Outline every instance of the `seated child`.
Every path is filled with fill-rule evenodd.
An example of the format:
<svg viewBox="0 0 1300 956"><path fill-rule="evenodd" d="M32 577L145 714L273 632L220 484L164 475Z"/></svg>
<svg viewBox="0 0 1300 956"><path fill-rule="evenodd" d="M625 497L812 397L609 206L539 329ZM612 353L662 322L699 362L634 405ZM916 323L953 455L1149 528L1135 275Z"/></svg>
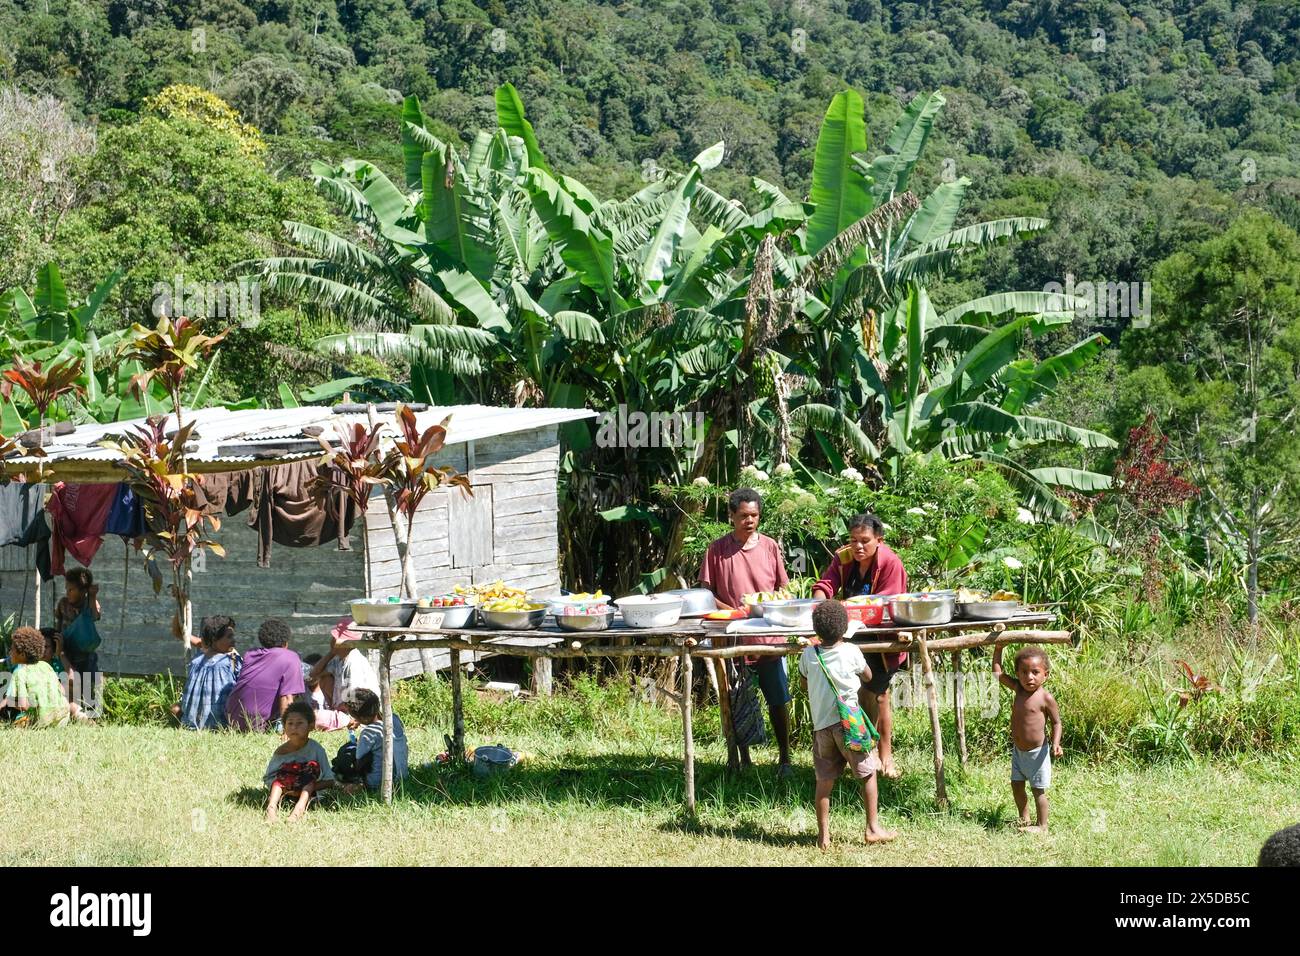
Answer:
<svg viewBox="0 0 1300 956"><path fill-rule="evenodd" d="M177 713L182 726L191 729L214 729L226 726L226 701L237 679L242 661L234 646L236 625L232 618L224 615L214 615L203 619L201 626L202 652L191 659L188 669L185 687Z"/></svg>
<svg viewBox="0 0 1300 956"><path fill-rule="evenodd" d="M301 701L295 701L286 707L282 717L286 741L275 750L264 774L264 783L271 788L266 813L268 822L276 819L281 800L285 797L297 798L289 820L296 821L302 817L314 793L335 785L335 779L328 757L323 747L309 736L313 723L313 714L309 705Z"/></svg>
<svg viewBox="0 0 1300 956"><path fill-rule="evenodd" d="M327 732L345 729L352 725L353 721L345 705L336 710L330 708L321 685L318 667L323 658L321 654L310 654L303 658L303 673L306 690L304 697L314 710L314 726L316 730Z"/></svg>
<svg viewBox="0 0 1300 956"><path fill-rule="evenodd" d="M363 688L355 691L349 706L350 712L361 728L355 743L355 766L349 773L343 789L354 793L362 784L373 791L381 786L383 762L383 729L379 696ZM393 781L401 781L408 773L408 748L403 726L399 717L393 713Z"/></svg>
<svg viewBox="0 0 1300 956"><path fill-rule="evenodd" d="M15 723L22 726L39 727L66 724L71 713L65 689L49 664L42 659L45 649L45 637L33 627L18 627L11 636L10 659L14 666L0 707L16 710Z"/></svg>
<svg viewBox="0 0 1300 956"><path fill-rule="evenodd" d="M347 702L353 698L354 691L364 688L377 695L379 691L378 677L365 654L354 648L353 642L361 636L349 628L354 623L350 617L344 617L332 628L330 653L312 666L312 678L318 681L327 706L336 710L344 710Z"/></svg>
<svg viewBox="0 0 1300 956"><path fill-rule="evenodd" d="M817 606L813 614L813 626L821 645L805 648L800 657L799 668L801 685L807 694L814 728L813 756L816 779L815 804L818 826L818 847L823 850L830 848L829 817L830 796L836 781L847 765L862 785L862 798L866 815L865 842L872 844L892 841L897 834L883 829L878 818L878 788L875 770L880 769L874 748L857 753L846 746L837 703L838 696L846 695L862 697L872 675L861 650L843 638L849 626L848 614L840 602L828 599ZM829 681L822 669L823 663L830 676Z"/></svg>
<svg viewBox="0 0 1300 956"><path fill-rule="evenodd" d="M1051 757L1060 757L1062 728L1057 702L1044 686L1050 670L1046 652L1038 646L1028 646L1021 649L1014 659L1015 678L1004 675L1001 664L1002 646L996 646L992 660L992 670L999 682L1015 692L1011 722L1013 745L1011 775L1013 793L1019 815L1019 826L1027 832L1046 832L1048 828L1048 802L1046 794L1051 778ZM1036 822L1030 826L1026 792L1026 781L1032 789L1036 806ZM1046 738L1046 720L1052 722L1052 740L1049 748Z"/></svg>
<svg viewBox="0 0 1300 956"><path fill-rule="evenodd" d="M45 648L42 659L48 663L57 675L66 675L72 669L63 650L62 635L53 628L43 626L40 630L45 642Z"/></svg>

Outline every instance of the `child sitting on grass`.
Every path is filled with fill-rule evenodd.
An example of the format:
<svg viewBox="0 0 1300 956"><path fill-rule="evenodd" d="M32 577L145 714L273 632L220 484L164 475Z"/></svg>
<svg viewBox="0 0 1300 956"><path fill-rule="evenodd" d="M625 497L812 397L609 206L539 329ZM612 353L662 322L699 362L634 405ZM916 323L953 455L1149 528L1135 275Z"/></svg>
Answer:
<svg viewBox="0 0 1300 956"><path fill-rule="evenodd" d="M49 664L42 659L47 644L41 632L31 627L19 627L11 634L10 659L14 666L0 708L9 708L16 711L15 725L31 727L42 727L66 724L71 712L65 689Z"/></svg>
<svg viewBox="0 0 1300 956"><path fill-rule="evenodd" d="M373 692L364 688L357 688L353 693L349 706L349 711L361 728L355 744L355 777L343 788L350 793L355 792L363 783L368 789L376 790L381 786L383 761L383 726L380 711L380 698ZM395 712L392 717L393 725L393 782L401 781L408 774L408 749L403 724Z"/></svg>
<svg viewBox="0 0 1300 956"><path fill-rule="evenodd" d="M1002 646L996 646L992 660L992 670L999 682L1015 692L1011 722L1013 742L1011 784L1019 816L1019 826L1026 832L1042 833L1048 830L1048 802L1046 794L1051 778L1051 757L1061 757L1062 726L1057 702L1044 686L1050 670L1046 652L1038 645L1021 648L1014 660L1015 678L1005 675L1001 664ZM1026 781L1032 789L1036 806L1036 821L1030 825L1026 792ZM1052 722L1052 740L1049 748L1046 737L1046 720Z"/></svg>
<svg viewBox="0 0 1300 956"><path fill-rule="evenodd" d="M829 825L830 796L836 781L847 765L862 785L862 799L866 815L865 843L873 844L891 841L897 834L883 829L878 820L878 788L876 775L879 765L874 749L851 751L846 744L837 702L839 696L861 697L872 676L861 649L843 639L849 625L847 613L840 602L828 599L817 606L812 615L813 627L821 646L805 648L799 660L800 683L807 694L814 728L813 756L816 779L815 804L818 826L818 848L826 851L830 846ZM830 680L822 670L823 662Z"/></svg>
<svg viewBox="0 0 1300 956"><path fill-rule="evenodd" d="M319 791L333 786L335 782L329 759L323 747L309 737L314 721L311 706L301 701L295 701L286 707L282 717L286 741L275 750L264 775L264 782L270 789L266 815L269 823L277 818L279 806L284 797L297 798L290 821L302 818L313 795Z"/></svg>
<svg viewBox="0 0 1300 956"><path fill-rule="evenodd" d="M183 727L190 729L216 729L226 726L226 703L239 675L242 660L235 648L236 625L233 619L225 615L215 615L203 618L201 628L202 652L191 659L181 702L174 710Z"/></svg>

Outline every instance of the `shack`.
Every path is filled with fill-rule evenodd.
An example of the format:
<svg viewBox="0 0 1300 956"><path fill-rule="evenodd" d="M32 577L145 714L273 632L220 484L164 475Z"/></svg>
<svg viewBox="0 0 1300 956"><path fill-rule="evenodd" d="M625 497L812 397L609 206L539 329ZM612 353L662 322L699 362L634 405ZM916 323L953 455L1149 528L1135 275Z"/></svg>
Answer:
<svg viewBox="0 0 1300 956"><path fill-rule="evenodd" d="M451 466L469 477L474 497L443 488L424 500L413 529L413 561L420 594L441 594L454 587L502 579L541 595L559 593L557 486L562 425L596 416L586 409L528 409L463 405L423 409L416 415L421 430L451 416L446 444L434 463ZM397 542L383 499L377 496L344 538L309 548L271 547L268 567L258 566L258 535L243 514L225 518L214 538L226 549L225 559L207 555L195 562L192 595L195 624L206 614L226 613L237 620L241 646L248 647L262 618L276 616L288 621L294 632L293 648L303 654L327 649L329 630L356 597L399 595L402 571ZM139 555L125 539L108 534L91 564L102 605L100 667L105 674L183 674L184 651L169 629L175 604L166 592L156 595ZM306 407L233 411L218 407L184 413L196 422L196 449L187 456L191 472L224 475L320 458L322 451L313 433L332 438L337 427L368 420L353 407ZM99 445L140 422L79 425L74 432L56 436L43 458L10 458L2 464L7 477L23 473L31 483L116 484L124 477L114 452ZM49 622L63 585L58 579L37 588L36 547L0 547L0 620L13 614L15 622L33 623L39 598L42 622ZM446 665L447 653L409 651L394 659L394 676L403 677ZM391 422L392 414L381 406L379 418ZM66 566L78 566L70 554Z"/></svg>

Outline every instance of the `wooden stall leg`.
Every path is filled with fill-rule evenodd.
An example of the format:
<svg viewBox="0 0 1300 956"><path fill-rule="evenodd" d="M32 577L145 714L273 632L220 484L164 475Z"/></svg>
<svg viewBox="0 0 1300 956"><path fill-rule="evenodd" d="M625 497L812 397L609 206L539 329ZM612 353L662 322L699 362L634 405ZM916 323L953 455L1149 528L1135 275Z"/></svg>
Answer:
<svg viewBox="0 0 1300 956"><path fill-rule="evenodd" d="M678 670L681 677L680 699L683 723L684 749L685 797L687 814L694 817L696 809L693 728L692 659L688 648L682 647L680 654Z"/></svg>
<svg viewBox="0 0 1300 956"><path fill-rule="evenodd" d="M952 654L954 677L954 706L955 724L958 741L958 749L959 765L965 767L967 760L967 752L965 718L965 693L964 686L965 678L963 667L962 653L959 649Z"/></svg>
<svg viewBox="0 0 1300 956"><path fill-rule="evenodd" d="M932 732L936 786L936 801L940 807L946 807L948 802L944 780L942 739L940 721L940 715L931 658L928 647L926 631L919 631L916 635L916 641L919 646L922 661L923 673Z"/></svg>
<svg viewBox="0 0 1300 956"><path fill-rule="evenodd" d="M460 659L460 650L452 647L449 651L452 688L453 708L453 727L451 760L455 762L463 762L465 749L463 707L463 698Z"/></svg>
<svg viewBox="0 0 1300 956"><path fill-rule="evenodd" d="M551 658L533 658L532 665L531 690L534 696L551 696L553 688L553 668Z"/></svg>
<svg viewBox="0 0 1300 956"><path fill-rule="evenodd" d="M382 754L381 789L382 798L385 804L391 804L393 793L394 754L393 739L393 720L391 678L391 666L392 648L390 640L385 640L381 649L380 681L383 740Z"/></svg>

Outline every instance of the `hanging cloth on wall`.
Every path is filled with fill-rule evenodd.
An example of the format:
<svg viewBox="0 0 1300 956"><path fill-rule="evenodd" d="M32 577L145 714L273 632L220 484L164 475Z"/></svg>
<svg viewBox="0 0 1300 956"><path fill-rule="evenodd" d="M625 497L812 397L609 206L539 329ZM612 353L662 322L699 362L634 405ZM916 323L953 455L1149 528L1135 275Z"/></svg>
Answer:
<svg viewBox="0 0 1300 956"><path fill-rule="evenodd" d="M46 519L44 500L49 490L48 485L13 482L0 487L0 546L35 546L35 565L42 583L52 578L49 543L52 534Z"/></svg>
<svg viewBox="0 0 1300 956"><path fill-rule="evenodd" d="M46 509L52 518L51 567L55 575L63 575L65 568L65 550L83 565L89 567L100 546L110 511L119 486L115 484L68 484L60 482L55 484Z"/></svg>
<svg viewBox="0 0 1300 956"><path fill-rule="evenodd" d="M124 482L116 487L105 525L105 534L115 534L127 538L135 538L143 536L145 532L145 523L140 499L130 485Z"/></svg>
<svg viewBox="0 0 1300 956"><path fill-rule="evenodd" d="M314 497L308 488L309 483L330 466L320 466L315 458L277 466L255 469L248 481L232 481L227 489L226 514L233 515L251 507L248 525L258 533L258 567L269 567L272 543L295 548L316 547L331 539L336 542L338 550L351 550L348 536L357 516L355 506L342 491L331 491L322 499Z"/></svg>

